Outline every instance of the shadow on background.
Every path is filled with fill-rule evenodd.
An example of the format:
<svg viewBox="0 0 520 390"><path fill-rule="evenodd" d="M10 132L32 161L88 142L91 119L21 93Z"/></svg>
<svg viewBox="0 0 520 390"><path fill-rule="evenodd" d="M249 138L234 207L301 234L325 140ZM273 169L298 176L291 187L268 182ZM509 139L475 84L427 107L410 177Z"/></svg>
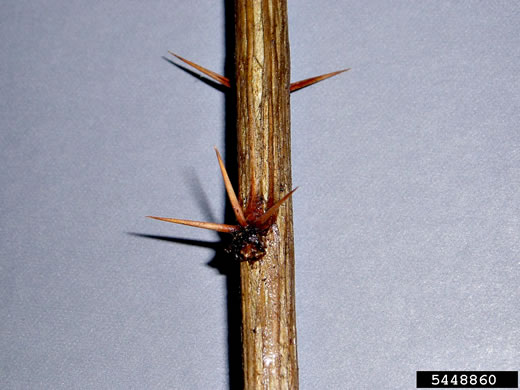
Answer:
<svg viewBox="0 0 520 390"><path fill-rule="evenodd" d="M199 79L202 82L222 92L229 92L229 88L209 78L194 71L183 65L177 63L168 57L162 56L162 59L171 64L182 70L192 76Z"/></svg>
<svg viewBox="0 0 520 390"><path fill-rule="evenodd" d="M241 338L241 304L240 281L240 265L228 256L227 258L217 257L209 264L225 272L227 284L227 310L228 332L228 361L230 390L238 390L243 389L242 347ZM229 79L232 87L228 91L225 101L225 126L226 164L228 172L235 189L238 189L237 137L236 124L237 113L236 108L236 97L234 60L235 42L235 18L234 1L224 0L225 14L225 36L226 52L224 73ZM226 201L225 219L226 223L237 223L230 203ZM218 261L222 258L228 267Z"/></svg>
<svg viewBox="0 0 520 390"><path fill-rule="evenodd" d="M175 237L137 233L127 233L136 237L166 241L178 244L197 246L214 249L215 255L208 265L226 277L228 338L228 366L230 390L238 390L243 388L242 352L241 337L241 307L240 284L240 265L225 252L231 238L230 234L220 234L221 242L211 242ZM225 145L226 167L234 188L238 188L237 181L238 177L236 123L236 95L235 88L228 88L205 77L179 64L167 57L162 57L166 61L199 79L210 86L226 93L225 106ZM231 85L235 86L234 65L234 44L235 40L234 19L234 1L224 0L225 16L225 39L226 53L224 71L224 75L230 79ZM227 201L224 216L224 223L231 224L237 224L231 205ZM209 211L209 205L205 204L204 209ZM184 54L189 58L188 53Z"/></svg>

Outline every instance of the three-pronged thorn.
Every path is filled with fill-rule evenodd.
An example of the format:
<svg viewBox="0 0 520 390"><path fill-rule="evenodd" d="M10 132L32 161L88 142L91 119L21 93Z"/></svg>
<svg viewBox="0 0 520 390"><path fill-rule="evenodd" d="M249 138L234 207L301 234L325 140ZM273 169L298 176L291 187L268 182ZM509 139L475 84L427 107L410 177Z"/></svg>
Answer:
<svg viewBox="0 0 520 390"><path fill-rule="evenodd" d="M291 197L298 187L295 188L271 206L267 211L263 212L259 208L258 196L254 187L250 190L249 204L244 211L235 193L219 152L216 147L215 149L218 161L228 197L232 206L238 225L231 225L180 219L149 216L147 217L157 220L212 230L219 232L233 234L233 238L229 250L238 260L259 260L263 255L265 251L265 236L270 227L273 225L279 208L285 201Z"/></svg>

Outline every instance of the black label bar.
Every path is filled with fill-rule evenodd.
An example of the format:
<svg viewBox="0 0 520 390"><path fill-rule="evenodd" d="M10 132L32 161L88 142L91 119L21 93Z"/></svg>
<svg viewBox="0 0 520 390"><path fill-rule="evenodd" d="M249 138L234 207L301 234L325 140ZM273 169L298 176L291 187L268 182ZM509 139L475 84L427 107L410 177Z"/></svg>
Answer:
<svg viewBox="0 0 520 390"><path fill-rule="evenodd" d="M417 371L417 388L518 388L518 371Z"/></svg>

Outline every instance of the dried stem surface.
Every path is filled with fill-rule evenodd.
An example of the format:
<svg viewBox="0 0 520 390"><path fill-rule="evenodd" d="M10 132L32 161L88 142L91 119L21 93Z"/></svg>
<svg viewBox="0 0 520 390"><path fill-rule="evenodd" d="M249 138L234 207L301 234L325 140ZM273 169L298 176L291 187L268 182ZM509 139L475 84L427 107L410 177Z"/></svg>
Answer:
<svg viewBox="0 0 520 390"><path fill-rule="evenodd" d="M289 95L290 91L290 63L288 34L287 5L285 0L236 0L236 73L239 191L239 198L244 209L253 205L261 208L264 212L291 190L290 117ZM298 389L294 287L294 259L292 213L292 202L289 198L280 208L275 222L268 232L266 254L261 260L253 262L245 261L241 263L242 318L243 358L245 389Z"/></svg>

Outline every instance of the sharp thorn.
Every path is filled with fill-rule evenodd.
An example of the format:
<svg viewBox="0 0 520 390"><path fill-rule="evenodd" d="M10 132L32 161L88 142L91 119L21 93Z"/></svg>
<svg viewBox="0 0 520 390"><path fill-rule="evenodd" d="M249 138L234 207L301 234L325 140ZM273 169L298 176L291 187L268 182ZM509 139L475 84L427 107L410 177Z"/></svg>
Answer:
<svg viewBox="0 0 520 390"><path fill-rule="evenodd" d="M277 202L267 211L262 215L255 221L255 224L260 225L260 226L265 224L277 211L282 204L299 188L297 187L290 192Z"/></svg>
<svg viewBox="0 0 520 390"><path fill-rule="evenodd" d="M230 87L230 83L229 79L205 68L176 54L170 51L168 51L169 53L185 63L189 65L198 70L204 74L220 83L227 87Z"/></svg>
<svg viewBox="0 0 520 390"><path fill-rule="evenodd" d="M292 92L303 88L316 83L334 76L347 71L351 69L349 67L348 69L344 69L339 71L329 73L314 77L302 80L297 82L291 83L290 87L290 91Z"/></svg>
<svg viewBox="0 0 520 390"><path fill-rule="evenodd" d="M224 224L220 224L208 222L204 222L188 220L168 218L157 217L153 216L148 216L146 217L162 221L168 222L190 226L200 228L221 232L226 233L232 233L238 230L240 228L237 226Z"/></svg>
<svg viewBox="0 0 520 390"><path fill-rule="evenodd" d="M244 215L243 210L238 200L234 191L230 180L223 162L219 152L217 148L215 147L216 154L223 178L225 185L226 190L233 209L238 222L242 227L247 225L246 219Z"/></svg>

